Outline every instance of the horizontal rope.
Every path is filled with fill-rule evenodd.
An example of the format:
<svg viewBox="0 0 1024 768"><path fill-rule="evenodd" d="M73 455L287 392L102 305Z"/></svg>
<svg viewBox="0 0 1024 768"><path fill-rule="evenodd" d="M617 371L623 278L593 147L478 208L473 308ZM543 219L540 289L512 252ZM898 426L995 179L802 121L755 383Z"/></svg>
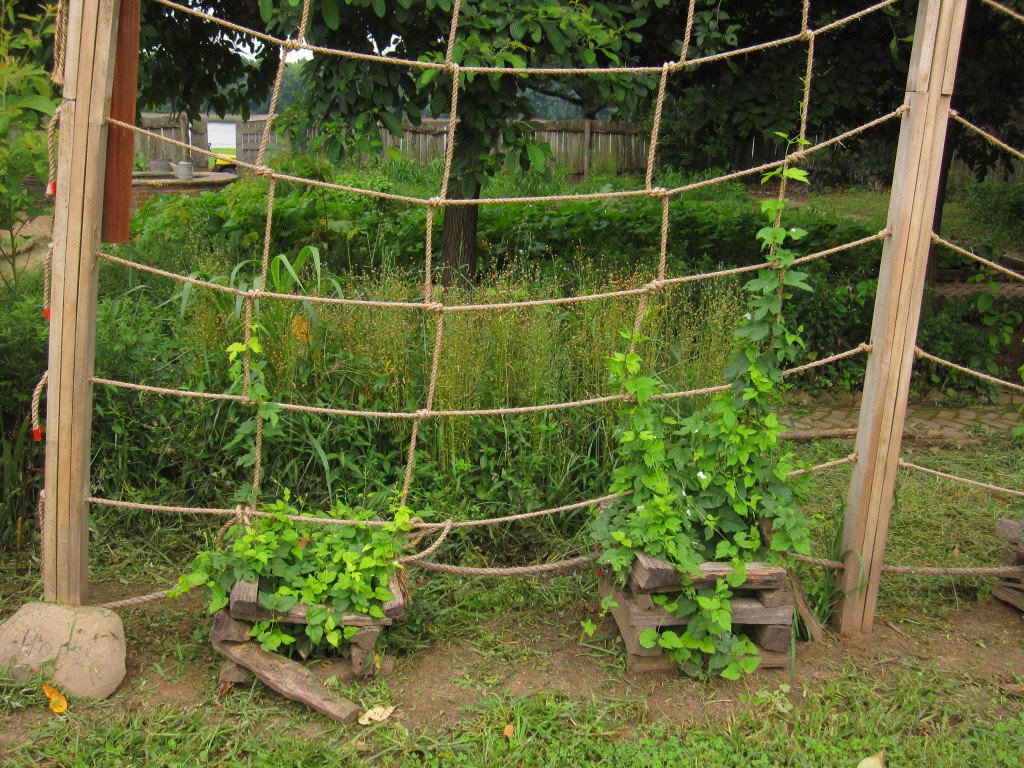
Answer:
<svg viewBox="0 0 1024 768"><path fill-rule="evenodd" d="M521 415L548 412L607 404L616 402L629 403L637 401L635 396L625 393L541 405L482 409L447 410L441 409L422 409L412 412L373 411L316 406L270 401L258 402L239 395L199 392L174 388L167 388L94 377L90 380L95 384L159 395L188 397L200 399L238 402L254 406L272 405L286 411L338 417L346 417L401 420L417 420L438 418ZM793 375L872 350L871 345L863 343L856 348L784 371L783 375ZM723 384L703 388L655 394L650 398L656 401L703 396L728 390L731 386Z"/></svg>
<svg viewBox="0 0 1024 768"><path fill-rule="evenodd" d="M1024 15L995 0L980 0L985 4L993 8L1006 14L1024 24Z"/></svg>
<svg viewBox="0 0 1024 768"><path fill-rule="evenodd" d="M1024 281L1024 275L1009 269L993 261L986 259L943 238L933 232L932 235L932 242L973 260L983 264L1018 281Z"/></svg>
<svg viewBox="0 0 1024 768"><path fill-rule="evenodd" d="M883 574L900 575L931 576L1019 576L1024 575L1024 566L969 566L959 567L882 565L881 570ZM838 571L846 570L843 562L793 553L786 553L785 557L827 570Z"/></svg>
<svg viewBox="0 0 1024 768"><path fill-rule="evenodd" d="M721 278L775 268L777 264L770 262L708 272L653 280L635 288L558 298L476 304L459 304L447 305L440 302L409 302L327 297L304 294L285 294L256 289L242 289L171 272L103 252L99 252L98 257L104 260L172 280L237 296L258 299L264 298L317 304L375 308L387 308L419 310L435 313L449 313L509 310L548 306L560 306L637 296L677 285ZM847 243L800 257L793 262L794 267L884 239L891 231L884 228L878 233Z"/></svg>
<svg viewBox="0 0 1024 768"><path fill-rule="evenodd" d="M1020 160L1024 160L1024 153L1007 144L994 135L965 119L955 110L950 110L950 116L956 121L995 146Z"/></svg>
<svg viewBox="0 0 1024 768"><path fill-rule="evenodd" d="M915 347L915 356L919 359L925 359L949 368L985 381L999 385L1003 387L1019 391L1024 392L1024 386L994 377L957 364L926 352L919 347Z"/></svg>
<svg viewBox="0 0 1024 768"><path fill-rule="evenodd" d="M545 195L529 197L511 197L468 199L439 198L418 198L295 176L278 172L267 166L249 163L236 158L233 164L263 177L327 190L367 196L372 198L435 208L513 204L591 201L637 198L657 199L676 196L698 189L767 172L803 159L826 148L839 144L901 115L910 108L902 105L892 112L824 141L791 153L784 158L744 170L676 187L610 191L567 195ZM217 158L217 153L108 117L106 123L211 158Z"/></svg>
<svg viewBox="0 0 1024 768"><path fill-rule="evenodd" d="M488 577L526 577L550 573L574 570L585 566L594 561L595 557L590 555L584 555L576 558L549 563L529 566L481 568L453 565L431 562L415 561L412 565L427 571L457 575Z"/></svg>
<svg viewBox="0 0 1024 768"><path fill-rule="evenodd" d="M1016 490L978 481L972 480L925 467L905 461L901 457L898 461L898 467L913 470L930 475L998 493L1019 497L1024 497L1024 490Z"/></svg>
<svg viewBox="0 0 1024 768"><path fill-rule="evenodd" d="M858 453L852 453L845 457L820 464L807 468L803 468L791 471L787 474L787 478L794 477L827 469L834 467L851 463L856 463L859 459Z"/></svg>
<svg viewBox="0 0 1024 768"><path fill-rule="evenodd" d="M611 75L634 74L644 75L659 74L665 69L675 72L688 68L760 52L793 43L810 40L819 34L826 34L894 4L897 0L885 0L816 29L806 28L797 33L766 42L687 60L683 58L658 65L627 67L530 67L462 66L450 61L445 63L407 59L344 50L310 44L304 41L278 37L233 23L208 13L167 0L155 0L162 5L289 51L304 51L343 58L385 64L401 68L445 70L455 74L461 72L479 74L501 74L521 76ZM682 57L688 52L684 48Z"/></svg>
<svg viewBox="0 0 1024 768"><path fill-rule="evenodd" d="M172 590L165 590L161 591L126 599L101 604L97 607L109 610L115 610L132 607L168 598L169 594ZM190 586L190 590L196 588Z"/></svg>
<svg viewBox="0 0 1024 768"><path fill-rule="evenodd" d="M501 517L478 520L457 521L447 520L435 523L420 521L411 523L412 529L432 531L448 527L457 528L480 527L514 522L557 514L563 512L602 504L628 494L611 494L552 508ZM88 495L84 500L90 504L158 513L193 514L210 515L234 517L239 514L237 508L208 508L153 504L106 499ZM392 524L385 520L363 520L321 517L302 515L285 515L287 519L297 522L331 525L353 525L375 527L381 527ZM248 510L244 513L252 517L277 517L276 513L266 512L258 510Z"/></svg>

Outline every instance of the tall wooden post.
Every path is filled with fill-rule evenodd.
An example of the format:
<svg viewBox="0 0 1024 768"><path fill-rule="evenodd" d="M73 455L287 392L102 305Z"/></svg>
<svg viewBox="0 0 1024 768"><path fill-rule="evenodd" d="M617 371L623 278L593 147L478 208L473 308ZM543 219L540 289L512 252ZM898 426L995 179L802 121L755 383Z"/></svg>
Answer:
<svg viewBox="0 0 1024 768"><path fill-rule="evenodd" d="M70 0L63 103L61 110L59 159L53 233L54 243L48 377L45 497L42 549L45 599L73 605L86 603L88 588L88 508L84 499L88 495L92 401L91 382L94 360L97 277L106 147L105 115L109 109L119 0Z"/></svg>
<svg viewBox="0 0 1024 768"><path fill-rule="evenodd" d="M132 203L132 180L135 134L124 128L113 126L108 130L101 236L105 243L127 243L129 239ZM140 0L121 0L118 18L116 48L110 116L122 122L135 124L137 98L141 5Z"/></svg>
<svg viewBox="0 0 1024 768"><path fill-rule="evenodd" d="M858 460L851 479L842 541L845 567L841 581L844 596L837 619L842 634L872 631L899 459L933 221L948 117L967 0L920 0L905 100L909 110L903 115L888 214L889 235L884 244L871 336L873 348L868 360L857 442Z"/></svg>

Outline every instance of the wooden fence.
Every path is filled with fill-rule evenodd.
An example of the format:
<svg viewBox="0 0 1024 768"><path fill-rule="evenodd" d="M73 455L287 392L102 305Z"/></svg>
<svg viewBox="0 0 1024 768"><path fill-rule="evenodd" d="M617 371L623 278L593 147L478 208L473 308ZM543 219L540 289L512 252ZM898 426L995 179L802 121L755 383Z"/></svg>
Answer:
<svg viewBox="0 0 1024 768"><path fill-rule="evenodd" d="M143 114L139 122L140 127L164 137L189 144L200 149L209 150L206 119L200 119L190 123L184 115L176 116L161 114ZM206 158L199 153L191 152L175 145L152 137L135 134L134 154L143 156L148 160L168 159L172 162L178 162L185 159L190 159L199 166L206 168Z"/></svg>
<svg viewBox="0 0 1024 768"><path fill-rule="evenodd" d="M588 120L561 120L557 121L537 121L541 128L536 134L537 141L551 144L556 167L584 176L592 170L635 173L645 170L648 151L648 137L634 123ZM427 164L443 159L447 142L448 121L444 119L424 119L421 125L415 126L407 122L403 125L404 135L400 137L384 133L384 147L397 149L411 161ZM255 163L265 123L265 117L256 117L249 121L236 120L236 146L238 158L244 162ZM273 134L268 148L273 151L281 147L281 139Z"/></svg>

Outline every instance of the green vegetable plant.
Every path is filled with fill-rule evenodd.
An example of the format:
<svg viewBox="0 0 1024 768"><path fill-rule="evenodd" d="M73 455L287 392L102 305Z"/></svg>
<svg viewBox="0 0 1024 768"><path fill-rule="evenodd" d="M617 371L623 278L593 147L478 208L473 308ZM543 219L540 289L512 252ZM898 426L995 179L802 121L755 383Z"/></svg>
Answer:
<svg viewBox="0 0 1024 768"><path fill-rule="evenodd" d="M798 331L787 327L782 306L793 290L810 290L804 273L792 267L796 257L788 244L805 236L806 231L781 226L784 201L781 197L760 204L767 223L756 235L767 263L745 287L750 297L750 309L735 331L731 356L725 372L730 389L715 394L708 404L687 417L672 416L657 397L664 387L656 377L644 374L642 356L636 351L615 353L608 361L612 379L635 399L618 434L619 463L609 491L622 495L596 514L592 533L603 552L599 560L621 584L627 580L638 551L673 563L682 576L682 590L677 599L657 598L666 609L689 620L682 632L646 630L639 640L646 647L662 646L687 674L698 676L719 675L732 680L758 667L757 646L733 628L730 601L733 591L744 583L747 562L779 560L779 553L809 551L809 523L796 506L805 485L788 474L798 466L793 454L777 443L783 429L775 413L784 384L784 367L795 359L802 345ZM735 571L709 589L694 589L691 577L699 574L700 562L728 561ZM763 182L777 176L783 181L807 182L805 171L785 166L766 175ZM636 347L644 341L624 335Z"/></svg>
<svg viewBox="0 0 1024 768"><path fill-rule="evenodd" d="M292 504L289 491L284 490L283 497L263 509L264 514L245 524L237 523L226 532L224 549L201 551L193 561L189 573L181 576L175 594L181 594L193 587L205 587L210 594L209 611L215 613L228 605L231 589L238 580L259 582L259 604L276 613L284 613L300 602L307 607L307 625L287 625L275 619L255 623L250 634L267 651L290 647L304 657L319 649L338 648L356 633L357 627L344 625L344 614L384 619L382 605L395 597L392 589L401 549L401 535L410 530L411 510L396 504L390 510L390 520L382 525L356 524L335 525L294 522L292 516L312 516L351 520L372 520L373 511L352 508L340 503L323 513L304 512Z"/></svg>

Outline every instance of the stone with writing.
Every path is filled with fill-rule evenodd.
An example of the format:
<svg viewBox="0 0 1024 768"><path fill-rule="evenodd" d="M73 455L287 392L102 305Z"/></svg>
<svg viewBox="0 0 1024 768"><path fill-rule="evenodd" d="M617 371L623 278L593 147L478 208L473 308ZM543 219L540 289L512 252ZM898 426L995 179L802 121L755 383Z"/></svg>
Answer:
<svg viewBox="0 0 1024 768"><path fill-rule="evenodd" d="M118 615L108 610L90 607L70 607L47 603L30 603L23 606L0 627L0 669L10 669L11 674L21 679L37 671L63 693L90 699L101 699L110 696L119 686L125 675L126 646L123 625Z"/></svg>

